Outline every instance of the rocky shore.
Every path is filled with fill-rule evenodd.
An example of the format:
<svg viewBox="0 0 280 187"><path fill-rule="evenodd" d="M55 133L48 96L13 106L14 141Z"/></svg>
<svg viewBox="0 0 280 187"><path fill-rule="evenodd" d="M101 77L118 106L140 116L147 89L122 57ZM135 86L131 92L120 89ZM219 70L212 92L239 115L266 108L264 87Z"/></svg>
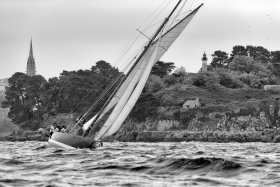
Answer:
<svg viewBox="0 0 280 187"><path fill-rule="evenodd" d="M192 141L215 142L273 142L275 143L280 142L280 103L268 100L270 101L262 101L263 107L259 106L261 103L256 103L250 108L237 108L232 112L212 112L208 114L204 114L200 110L196 111L187 110L184 112L195 115L189 116L188 121L168 120L157 120L153 121L148 119L143 122L135 122L129 119L123 124L116 134L105 139L105 141L146 142L173 142ZM47 133L49 132L50 124L55 122L61 125L66 125L73 121L75 115L65 114L61 114L56 116L46 118L41 128L37 131L17 131L3 137L0 136L0 141L30 141L28 140L44 141L48 141Z"/></svg>
<svg viewBox="0 0 280 187"><path fill-rule="evenodd" d="M107 137L104 141L107 142L115 141L132 142L180 142L184 141L188 142L191 141L214 142L224 143L231 142L237 142L241 143L246 142L269 142L276 143L280 142L280 131L273 129L267 129L263 131L256 131L252 132L240 131L233 132L225 131L191 131L187 130L181 131L149 131L137 132L135 131L119 133L114 136ZM37 131L28 131L13 133L4 137L0 137L0 141L47 141L48 139L44 130L41 129Z"/></svg>
<svg viewBox="0 0 280 187"><path fill-rule="evenodd" d="M46 135L46 131L43 129L41 128L37 131L14 131L11 133L5 136L0 137L0 141L47 141L48 139L48 137Z"/></svg>
<svg viewBox="0 0 280 187"><path fill-rule="evenodd" d="M140 142L180 142L184 141L188 142L191 141L214 142L224 143L231 142L271 142L276 143L280 142L280 132L276 131L272 129L266 129L268 130L261 131L247 132L241 131L237 132L219 131L165 131L161 132L157 131L135 132L127 132L124 134L118 134L113 137L108 137L105 141L114 141L135 142L133 141Z"/></svg>

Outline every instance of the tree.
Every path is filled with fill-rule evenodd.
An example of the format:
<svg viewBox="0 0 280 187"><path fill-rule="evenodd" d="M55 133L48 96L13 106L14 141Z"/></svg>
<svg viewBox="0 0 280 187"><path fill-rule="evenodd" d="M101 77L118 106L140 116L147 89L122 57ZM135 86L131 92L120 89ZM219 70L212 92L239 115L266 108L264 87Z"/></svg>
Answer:
<svg viewBox="0 0 280 187"><path fill-rule="evenodd" d="M233 71L238 71L242 73L249 73L253 71L256 71L255 60L253 58L246 56L244 56L236 55L232 61L229 65L229 69Z"/></svg>
<svg viewBox="0 0 280 187"><path fill-rule="evenodd" d="M185 67L181 66L181 67L176 69L172 75L174 75L176 77L183 77L187 75L187 72Z"/></svg>
<svg viewBox="0 0 280 187"><path fill-rule="evenodd" d="M280 51L271 51L271 61L269 62L276 63L280 63Z"/></svg>
<svg viewBox="0 0 280 187"><path fill-rule="evenodd" d="M40 75L37 75L29 77L29 81L27 82L26 95L27 101L29 101L33 111L33 118L35 117L39 120L40 120L43 114L42 111L43 107L43 103L41 97L41 96L43 92L43 85L44 85L46 81L44 77Z"/></svg>
<svg viewBox="0 0 280 187"><path fill-rule="evenodd" d="M234 46L232 51L230 55L229 61L232 61L236 55L241 56L248 56L247 51L247 49L243 46L237 45L239 46Z"/></svg>
<svg viewBox="0 0 280 187"><path fill-rule="evenodd" d="M113 68L110 64L103 60L101 60L95 63L97 64L94 66L92 66L91 70L96 73L106 76L106 78L111 78L116 77L119 73L118 69L114 67Z"/></svg>
<svg viewBox="0 0 280 187"><path fill-rule="evenodd" d="M278 77L280 77L280 51L271 51L271 58L270 63L272 64L271 66L271 70L274 74L275 75Z"/></svg>
<svg viewBox="0 0 280 187"><path fill-rule="evenodd" d="M160 99L153 94L151 93L142 93L136 103L129 115L129 117L137 120L138 121L142 122L146 121L147 117L151 118L155 118L157 115L157 109L160 105Z"/></svg>
<svg viewBox="0 0 280 187"><path fill-rule="evenodd" d="M102 96L102 97L94 108L93 112L99 109L101 105L105 102L109 95L115 89L116 85L116 81L120 81L124 74L119 72L116 68L113 67L108 63L104 61L98 61L95 66L92 66L91 70L64 71L60 74L59 78L55 78L49 79L49 81L44 87L45 90L44 95L44 101L49 104L47 108L46 106L46 111L50 113L71 112L81 112L87 110L97 99L103 92L105 90L109 90L107 94Z"/></svg>
<svg viewBox="0 0 280 187"><path fill-rule="evenodd" d="M261 62L255 60L251 57L245 56L235 56L235 57L229 66L229 69L233 71L240 72L240 80L251 87L252 88L261 88L266 84L275 84L278 82L277 79L271 70L270 65L271 64L265 64Z"/></svg>
<svg viewBox="0 0 280 187"><path fill-rule="evenodd" d="M164 84L168 85L171 86L169 85L174 85L177 81L175 77L176 76L170 75L168 75L164 77Z"/></svg>
<svg viewBox="0 0 280 187"><path fill-rule="evenodd" d="M210 66L212 66L214 68L228 67L228 53L227 53L223 51L217 50L219 51L215 51L213 55L212 53L212 63L211 61Z"/></svg>
<svg viewBox="0 0 280 187"><path fill-rule="evenodd" d="M205 85L206 88L210 90L213 90L217 88L217 84L218 85L220 80L218 75L215 73L209 73L211 72L205 74L207 77Z"/></svg>
<svg viewBox="0 0 280 187"><path fill-rule="evenodd" d="M226 70L222 68L218 69L220 68L214 70L216 71L214 71L219 77L219 84L227 88L231 88L234 89L243 87L243 85L241 81L237 78L234 77L229 70L225 71Z"/></svg>
<svg viewBox="0 0 280 187"><path fill-rule="evenodd" d="M206 73L200 72L195 75L194 76L192 81L194 82L192 84L195 86L202 88L204 88L206 84L206 80L207 78L205 74Z"/></svg>
<svg viewBox="0 0 280 187"><path fill-rule="evenodd" d="M76 108L78 111L83 107L79 106L81 108L77 108L77 105L81 103L81 102L85 102L83 103L88 106L89 105L87 103L91 102L93 98L88 98L90 97L84 98L87 96L91 96L97 93L97 91L98 87L94 87L94 85L99 84L89 77L77 75L77 73L72 73L65 76L61 77L57 83L53 85L53 92L49 93L54 96L55 96L55 99L58 99L59 106L58 108L58 112L73 112ZM57 89L56 86L60 86Z"/></svg>
<svg viewBox="0 0 280 187"><path fill-rule="evenodd" d="M175 67L176 69L176 67L173 62L168 62L158 61L153 67L151 71L151 74L161 77L161 78L167 76L165 75L169 75L172 72Z"/></svg>
<svg viewBox="0 0 280 187"><path fill-rule="evenodd" d="M246 45L246 50L248 54L248 56L254 58L252 59L257 60L263 63L267 63L270 59L270 52L266 49L261 46L252 46L248 45L247 47Z"/></svg>
<svg viewBox="0 0 280 187"><path fill-rule="evenodd" d="M30 108L26 106L26 89L29 76L23 73L18 72L12 75L12 77L8 79L9 83L9 87L6 88L6 93L5 91L6 97L6 101L2 102L2 107L5 108L10 108L10 112L8 113L8 117L11 118L14 123L18 124L24 121L28 120L32 117L32 113L30 112Z"/></svg>
<svg viewBox="0 0 280 187"><path fill-rule="evenodd" d="M53 115L60 112L59 108L61 104L60 89L61 86L58 78L56 77L49 78L48 82L47 83L46 81L42 88L43 92L41 96L41 98L45 106L44 111L50 114L51 112Z"/></svg>
<svg viewBox="0 0 280 187"><path fill-rule="evenodd" d="M193 85L201 88L214 89L219 82L219 77L216 73L210 72L199 72L201 73L197 73L193 78Z"/></svg>
<svg viewBox="0 0 280 187"><path fill-rule="evenodd" d="M35 118L40 120L42 114L40 111L42 107L42 103L40 98L42 86L46 80L42 76L38 75L31 77L23 73L17 72L12 77L8 79L9 83L9 87L6 88L6 101L2 102L2 107L6 108L10 107L10 113L9 111L8 116L14 123L19 124L30 121ZM25 126L25 128L29 128L34 128L30 126Z"/></svg>
<svg viewBox="0 0 280 187"><path fill-rule="evenodd" d="M163 80L159 77L155 75L150 75L145 86L145 90L147 90L147 92L152 93L154 93L162 89L164 86Z"/></svg>

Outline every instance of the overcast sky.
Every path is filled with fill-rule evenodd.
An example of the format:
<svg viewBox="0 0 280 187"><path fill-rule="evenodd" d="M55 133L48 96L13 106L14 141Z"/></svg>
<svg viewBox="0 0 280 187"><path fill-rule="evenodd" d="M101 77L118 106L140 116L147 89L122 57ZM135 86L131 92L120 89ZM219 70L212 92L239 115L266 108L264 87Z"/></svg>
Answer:
<svg viewBox="0 0 280 187"><path fill-rule="evenodd" d="M33 50L38 74L42 75L47 79L58 75L64 70L90 69L98 60L104 60L112 64L115 62L134 32L138 29L148 35L140 25L166 0L38 0L0 0L0 22L1 26L0 33L0 78L9 78L16 72L25 72L31 37L33 41ZM205 3L181 35L161 60L168 62L174 62L177 67L185 66L188 72L197 72L201 66L201 58L204 50L209 58L208 64L211 60L211 55L216 50L221 50L230 53L234 45L244 45L262 46L271 51L280 50L280 0L194 0L191 10L203 3ZM177 1L173 0L165 9L170 12ZM167 16L167 12L163 12L156 20L160 20Z"/></svg>

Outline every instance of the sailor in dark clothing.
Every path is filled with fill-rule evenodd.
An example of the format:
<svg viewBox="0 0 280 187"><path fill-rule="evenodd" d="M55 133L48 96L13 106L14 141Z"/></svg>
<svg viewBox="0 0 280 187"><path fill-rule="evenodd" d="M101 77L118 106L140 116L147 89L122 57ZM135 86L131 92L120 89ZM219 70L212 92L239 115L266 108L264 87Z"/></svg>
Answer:
<svg viewBox="0 0 280 187"><path fill-rule="evenodd" d="M63 125L61 129L61 132L65 133L66 131L66 127Z"/></svg>
<svg viewBox="0 0 280 187"><path fill-rule="evenodd" d="M54 123L54 132L59 132L59 128L57 124L58 123Z"/></svg>
<svg viewBox="0 0 280 187"><path fill-rule="evenodd" d="M50 133L49 137L51 137L54 132L56 132L56 127L57 129L56 125L58 124L54 123L51 127L50 129Z"/></svg>

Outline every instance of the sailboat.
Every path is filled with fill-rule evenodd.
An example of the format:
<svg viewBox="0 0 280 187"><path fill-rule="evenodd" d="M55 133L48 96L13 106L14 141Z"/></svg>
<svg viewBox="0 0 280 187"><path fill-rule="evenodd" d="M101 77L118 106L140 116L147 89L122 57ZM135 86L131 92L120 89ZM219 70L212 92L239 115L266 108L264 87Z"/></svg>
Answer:
<svg viewBox="0 0 280 187"><path fill-rule="evenodd" d="M86 112L77 118L76 122L67 130L67 133L55 132L49 138L48 142L51 147L55 147L68 149L85 148L96 148L103 145L102 140L107 137L117 132L129 114L140 95L145 85L153 66L158 61L174 42L186 27L198 11L203 4L199 6L182 18L177 21L177 16L180 14L178 10L176 17L171 21L171 17L180 4L182 0L180 0L154 33L148 40L145 45L136 57L132 59L131 63L127 66L127 70L120 76L116 77L110 86L115 88L112 92L111 88L104 91L107 92L100 96L100 98L104 97L106 93L111 92L111 95L96 115L84 123L84 117L89 114ZM79 135L73 133L75 129L79 129L83 129L83 133ZM97 104L93 103L92 107Z"/></svg>

